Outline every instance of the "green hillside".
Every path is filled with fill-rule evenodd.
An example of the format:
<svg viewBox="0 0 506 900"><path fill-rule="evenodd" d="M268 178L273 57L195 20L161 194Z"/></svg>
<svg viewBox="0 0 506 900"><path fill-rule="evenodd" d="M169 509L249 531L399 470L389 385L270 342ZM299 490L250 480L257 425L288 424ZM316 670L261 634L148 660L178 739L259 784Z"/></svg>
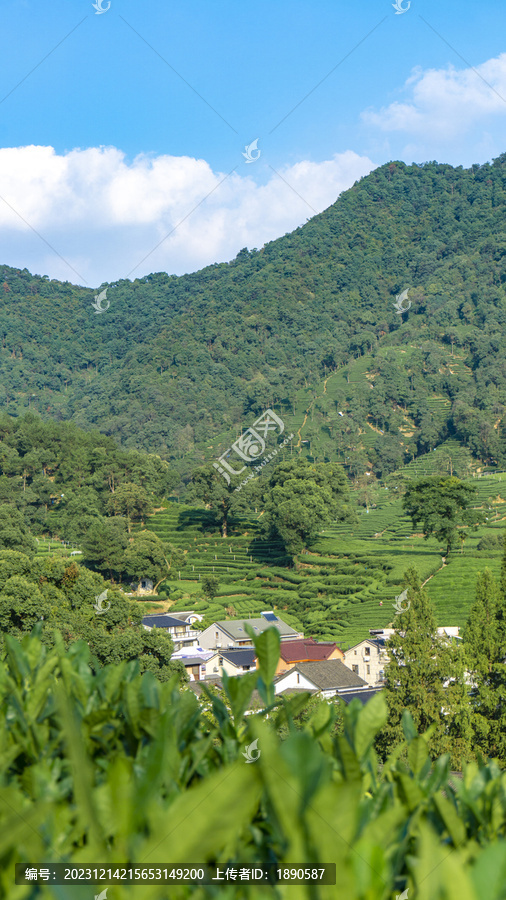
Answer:
<svg viewBox="0 0 506 900"><path fill-rule="evenodd" d="M450 438L466 446L473 457L489 466L506 466L504 446L506 279L505 183L506 154L490 164L465 169L431 163L407 166L399 161L383 166L358 182L330 207L300 228L257 251L242 250L235 260L180 277L160 273L108 285L108 313L96 315L91 304L95 292L2 265L0 275L0 405L13 416L29 408L43 416L64 419L115 436L124 448L139 448L171 459L185 477L201 462L213 460L267 407L275 408L313 458L346 460L359 475L370 465L382 477ZM408 288L410 308L400 316L394 306L397 294Z"/></svg>

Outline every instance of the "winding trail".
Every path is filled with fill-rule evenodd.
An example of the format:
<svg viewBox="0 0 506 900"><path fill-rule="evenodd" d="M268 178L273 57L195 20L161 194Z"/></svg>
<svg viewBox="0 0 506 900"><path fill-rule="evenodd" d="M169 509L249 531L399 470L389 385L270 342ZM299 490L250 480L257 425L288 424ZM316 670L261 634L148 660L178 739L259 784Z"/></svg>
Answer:
<svg viewBox="0 0 506 900"><path fill-rule="evenodd" d="M442 558L443 561L441 566L436 570L436 572L431 575L422 583L422 587L424 587L428 582L430 580L440 571L447 565L446 561L446 557Z"/></svg>
<svg viewBox="0 0 506 900"><path fill-rule="evenodd" d="M327 381L332 377L338 374L346 366L344 366L334 372L333 372L326 377L324 381L324 390L322 395L318 395L312 400L305 413L304 420L297 433L298 435L298 439L297 448L300 448L302 437L301 439L301 434L302 430L305 426L309 412L310 412L311 408L319 397L324 395L326 393L327 385Z"/></svg>

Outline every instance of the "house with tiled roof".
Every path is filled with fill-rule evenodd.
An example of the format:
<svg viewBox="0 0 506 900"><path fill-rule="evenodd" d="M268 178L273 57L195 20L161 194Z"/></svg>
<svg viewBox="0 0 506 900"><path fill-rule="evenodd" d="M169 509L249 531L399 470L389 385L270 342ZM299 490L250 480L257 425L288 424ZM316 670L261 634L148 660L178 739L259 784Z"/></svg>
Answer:
<svg viewBox="0 0 506 900"><path fill-rule="evenodd" d="M335 642L319 642L312 638L297 639L299 640L282 641L280 648L280 657L275 675L279 675L298 664L305 662L316 661L330 659L339 659L344 660L344 654Z"/></svg>
<svg viewBox="0 0 506 900"><path fill-rule="evenodd" d="M303 633L298 632L280 619L270 611L259 618L243 619L238 618L234 619L218 621L211 625L200 634L199 645L205 649L226 649L252 646L252 641L245 628L246 622L253 630L254 634L258 635L270 627L274 627L278 630L282 642L297 639L304 637Z"/></svg>
<svg viewBox="0 0 506 900"><path fill-rule="evenodd" d="M339 659L330 659L326 660L300 663L274 679L275 695L288 691L299 691L304 690L320 694L322 698L329 698L344 693L351 694L362 691L367 690L367 683L350 669Z"/></svg>
<svg viewBox="0 0 506 900"><path fill-rule="evenodd" d="M206 662L206 677L214 677L221 676L223 669L229 676L234 676L241 675L256 668L255 663L256 662L255 651L254 647L246 647L242 648L232 648L224 650L219 650L212 654Z"/></svg>
<svg viewBox="0 0 506 900"><path fill-rule="evenodd" d="M201 632L191 623L167 614L159 615L148 615L142 618L142 626L149 631L153 628L157 628L165 630L170 636L174 643L174 651L189 646L194 647L198 646Z"/></svg>
<svg viewBox="0 0 506 900"><path fill-rule="evenodd" d="M199 647L192 646L188 644L173 652L171 659L180 661L184 666L191 681L197 681L206 679L206 664L213 654L212 651L205 651Z"/></svg>
<svg viewBox="0 0 506 900"><path fill-rule="evenodd" d="M203 615L192 611L173 611L171 610L169 614L174 618L179 619L191 625L201 622L203 619Z"/></svg>

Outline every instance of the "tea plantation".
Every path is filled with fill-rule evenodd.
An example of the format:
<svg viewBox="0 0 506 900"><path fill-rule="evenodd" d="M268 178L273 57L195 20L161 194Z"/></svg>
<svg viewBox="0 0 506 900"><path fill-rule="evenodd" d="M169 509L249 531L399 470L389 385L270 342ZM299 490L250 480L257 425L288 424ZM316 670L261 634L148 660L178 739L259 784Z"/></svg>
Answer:
<svg viewBox="0 0 506 900"><path fill-rule="evenodd" d="M274 608L287 623L320 640L336 640L344 649L369 636L369 629L392 626L395 613L392 603L403 588L403 573L411 564L417 568L435 604L439 625L464 625L473 600L477 574L487 566L497 575L500 567L501 548L478 550L478 544L485 535L500 535L506 524L506 474L491 474L468 480L477 490L475 505L482 509L487 519L477 532L469 532L462 548L455 549L443 565L443 549L435 539L424 540L422 535L413 533L410 519L403 514L401 497L395 487L382 487L375 507L368 510L357 508L358 521L355 525L337 524L325 530L311 550L302 555L296 568L291 567L281 545L261 539L256 517L236 521L228 538L222 539L208 511L174 503L148 519L147 528L186 551L186 564L178 579L164 584L171 603L165 604L175 611L191 607L204 614L206 619L258 616L262 610ZM213 600L203 599L199 584L203 576L212 574L219 578L219 591ZM418 462L414 476L421 476L433 461L435 454L428 454ZM147 612L151 602L148 598L143 604Z"/></svg>

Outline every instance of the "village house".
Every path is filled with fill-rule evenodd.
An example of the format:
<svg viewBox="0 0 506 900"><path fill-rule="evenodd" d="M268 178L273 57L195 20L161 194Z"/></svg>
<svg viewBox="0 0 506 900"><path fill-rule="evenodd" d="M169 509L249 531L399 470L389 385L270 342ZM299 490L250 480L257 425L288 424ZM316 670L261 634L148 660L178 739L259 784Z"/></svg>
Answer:
<svg viewBox="0 0 506 900"><path fill-rule="evenodd" d="M180 619L190 625L203 621L203 615L192 611L184 611L176 612L171 610L170 614L173 618Z"/></svg>
<svg viewBox="0 0 506 900"><path fill-rule="evenodd" d="M246 648L232 648L215 652L209 651L212 655L206 663L206 677L214 677L221 676L223 670L230 676L236 676L241 675L251 670L255 670L255 652L254 648L244 647Z"/></svg>
<svg viewBox="0 0 506 900"><path fill-rule="evenodd" d="M273 612L269 611L261 614L261 618L223 620L212 624L200 634L199 643L203 649L227 649L253 646L252 641L245 628L246 622L252 629L256 636L272 626L279 630L281 642L303 638L303 634L296 631L281 620Z"/></svg>
<svg viewBox="0 0 506 900"><path fill-rule="evenodd" d="M176 657L184 666L191 682L196 681L203 681L206 677L206 662L201 655L194 655L192 656Z"/></svg>
<svg viewBox="0 0 506 900"><path fill-rule="evenodd" d="M347 650L344 651L344 662L354 673L358 675L370 686L381 686L384 682L384 673L385 667L388 661L388 656L385 647L385 641L379 638L377 639L365 639Z"/></svg>
<svg viewBox="0 0 506 900"><path fill-rule="evenodd" d="M137 595L152 594L154 587L152 580L148 578L142 578L139 582L135 582L131 584L132 589Z"/></svg>
<svg viewBox="0 0 506 900"><path fill-rule="evenodd" d="M390 628L383 629L369 629L371 639L366 639L344 652L345 664L351 668L353 672L360 675L371 686L380 687L384 684L385 672L385 667L389 660L389 656L386 648L388 639L396 633L396 629ZM459 635L459 626L443 626L437 628L437 634L440 639L458 643L462 640Z"/></svg>
<svg viewBox="0 0 506 900"><path fill-rule="evenodd" d="M460 627L456 626L442 626L437 628L437 634L441 637L461 641L460 634ZM370 629L369 632L374 639L387 640L398 630L393 628L382 628L380 629Z"/></svg>
<svg viewBox="0 0 506 900"><path fill-rule="evenodd" d="M366 682L351 670L339 659L300 663L277 677L274 681L275 695L288 691L307 691L320 694L322 698L329 698L343 693L350 695L366 691L368 686Z"/></svg>
<svg viewBox="0 0 506 900"><path fill-rule="evenodd" d="M204 651L201 647L184 646L172 654L171 660L179 660L184 666L191 682L204 680L206 676L206 663L213 655L212 651Z"/></svg>
<svg viewBox="0 0 506 900"><path fill-rule="evenodd" d="M142 620L142 624L148 631L154 627L164 629L170 636L174 643L174 648L176 651L186 647L197 647L199 643L200 630L194 628L192 623L188 622L167 614L159 615L147 615Z"/></svg>
<svg viewBox="0 0 506 900"><path fill-rule="evenodd" d="M344 654L335 642L319 642L311 638L296 640L282 641L280 649L280 658L276 670L275 675L281 674L294 666L304 662L315 661L330 659L339 659L344 660Z"/></svg>

